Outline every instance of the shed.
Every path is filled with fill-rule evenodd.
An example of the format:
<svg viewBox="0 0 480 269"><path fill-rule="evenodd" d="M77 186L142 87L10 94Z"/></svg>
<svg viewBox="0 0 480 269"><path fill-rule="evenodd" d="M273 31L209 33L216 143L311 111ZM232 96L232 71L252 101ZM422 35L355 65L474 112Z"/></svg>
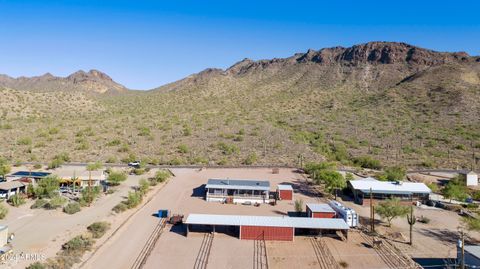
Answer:
<svg viewBox="0 0 480 269"><path fill-rule="evenodd" d="M467 186L477 186L478 184L478 174L473 171L464 171L460 173L460 174L465 181L465 182Z"/></svg>
<svg viewBox="0 0 480 269"><path fill-rule="evenodd" d="M293 200L293 189L291 185L287 184L278 184L277 187L278 198L281 200Z"/></svg>
<svg viewBox="0 0 480 269"><path fill-rule="evenodd" d="M298 217L260 216L223 215L199 214L190 214L185 221L187 225L187 234L191 225L210 225L215 232L215 227L222 226L238 227L238 235L240 239L251 240L256 240L260 239L265 240L288 241L293 241L296 229L308 229L320 231L323 230L335 230L348 231L349 227L343 219L325 219Z"/></svg>
<svg viewBox="0 0 480 269"><path fill-rule="evenodd" d="M306 206L306 212L308 217L313 218L335 218L336 216L336 211L331 207L327 204L319 204L307 203Z"/></svg>

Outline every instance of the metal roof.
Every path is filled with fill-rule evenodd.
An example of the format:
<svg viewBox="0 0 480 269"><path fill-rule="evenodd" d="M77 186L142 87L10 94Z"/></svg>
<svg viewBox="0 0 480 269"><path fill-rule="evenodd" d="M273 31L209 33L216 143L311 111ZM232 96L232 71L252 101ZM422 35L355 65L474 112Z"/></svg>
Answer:
<svg viewBox="0 0 480 269"><path fill-rule="evenodd" d="M19 181L10 181L6 182L1 182L0 185L0 190L10 190L22 187L26 186L25 185L25 184Z"/></svg>
<svg viewBox="0 0 480 269"><path fill-rule="evenodd" d="M232 215L194 214L189 214L185 222L185 223L189 224L212 225L244 226L282 227L303 228L318 229L347 230L350 228L343 219L329 218L316 218L277 216L254 216Z"/></svg>
<svg viewBox="0 0 480 269"><path fill-rule="evenodd" d="M293 189L291 185L287 184L281 184L277 185L278 190L292 190L293 192Z"/></svg>
<svg viewBox="0 0 480 269"><path fill-rule="evenodd" d="M368 179L351 180L349 182L355 190L359 190L365 193L370 193L370 188L373 193L401 194L411 194L415 193L428 194L432 191L423 183L408 182L404 182L384 181L372 180L372 178L366 178Z"/></svg>
<svg viewBox="0 0 480 269"><path fill-rule="evenodd" d="M469 253L473 256L480 259L480 245L465 245L464 250Z"/></svg>
<svg viewBox="0 0 480 269"><path fill-rule="evenodd" d="M7 176L21 177L25 177L40 178L45 177L51 174L52 173L44 172L37 172L23 171L20 171L13 173Z"/></svg>
<svg viewBox="0 0 480 269"><path fill-rule="evenodd" d="M256 190L260 190L269 191L270 189L270 181L265 181L250 179L209 179L207 184L206 184L205 188L230 189Z"/></svg>
<svg viewBox="0 0 480 269"><path fill-rule="evenodd" d="M306 206L313 212L330 212L334 213L336 212L330 205L322 203L323 204L319 204L307 203Z"/></svg>

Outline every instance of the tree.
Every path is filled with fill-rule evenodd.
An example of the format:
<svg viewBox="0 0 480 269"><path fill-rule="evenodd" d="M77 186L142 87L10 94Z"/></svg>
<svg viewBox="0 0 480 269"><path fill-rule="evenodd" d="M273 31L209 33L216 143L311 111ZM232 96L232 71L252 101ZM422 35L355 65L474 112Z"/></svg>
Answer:
<svg viewBox="0 0 480 269"><path fill-rule="evenodd" d="M36 198L52 198L57 195L56 191L58 191L60 185L60 181L57 175L49 175L38 182L37 186L34 190L34 193Z"/></svg>
<svg viewBox="0 0 480 269"><path fill-rule="evenodd" d="M387 180L392 181L400 181L404 179L406 175L406 171L405 168L398 166L393 166L395 167L390 167L385 169L385 176Z"/></svg>
<svg viewBox="0 0 480 269"><path fill-rule="evenodd" d="M463 185L456 181L451 181L443 188L442 193L445 198L450 199L450 203L452 199L455 199L459 201L464 201L467 197L467 190L466 186Z"/></svg>
<svg viewBox="0 0 480 269"><path fill-rule="evenodd" d="M6 159L2 158L0 158L0 176L3 178L5 178L5 175L11 172L11 166L7 163Z"/></svg>
<svg viewBox="0 0 480 269"><path fill-rule="evenodd" d="M409 208L406 206L401 205L400 200L399 198L389 198L391 199L387 199L384 201L379 203L376 208L376 212L381 218L386 220L388 224L388 227L390 227L392 222L394 218L405 216L409 212Z"/></svg>
<svg viewBox="0 0 480 269"><path fill-rule="evenodd" d="M112 171L109 175L107 179L107 181L110 185L115 186L119 185L119 184L127 179L127 175L126 174L122 172L118 172Z"/></svg>
<svg viewBox="0 0 480 269"><path fill-rule="evenodd" d="M156 172L154 178L152 179L159 183L161 183L163 182L170 177L170 173L168 171L164 170L160 170Z"/></svg>
<svg viewBox="0 0 480 269"><path fill-rule="evenodd" d="M318 174L315 179L317 182L320 181L324 183L327 191L335 194L335 201L337 196L337 191L338 189L342 189L346 187L346 181L344 177L338 172L337 171L325 170L321 170Z"/></svg>
<svg viewBox="0 0 480 269"><path fill-rule="evenodd" d="M82 193L82 198L84 198L83 201L88 203L89 206L91 203L96 197L99 192L99 191L96 193L92 193L92 186L91 171L93 171L101 169L103 166L100 162L97 162L93 163L89 163L86 168L87 171L89 171L88 193L89 194L84 194L83 190Z"/></svg>
<svg viewBox="0 0 480 269"><path fill-rule="evenodd" d="M352 173L347 172L345 178L346 181L349 181L354 180L354 177Z"/></svg>

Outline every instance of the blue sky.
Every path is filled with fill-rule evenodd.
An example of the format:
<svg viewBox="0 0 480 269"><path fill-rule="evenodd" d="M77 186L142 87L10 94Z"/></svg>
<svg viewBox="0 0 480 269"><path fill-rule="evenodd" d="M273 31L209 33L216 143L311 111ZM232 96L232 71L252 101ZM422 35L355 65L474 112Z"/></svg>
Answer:
<svg viewBox="0 0 480 269"><path fill-rule="evenodd" d="M287 57L297 52L303 52L310 48L317 49L338 45L349 46L370 41L400 41L441 51L465 51L472 55L480 55L480 1L347 1L240 1L234 0L212 1L125 1L119 0L87 1L37 1L8 1L0 0L0 72L14 77L40 75L48 72L60 76L65 76L80 69L96 69L106 72L115 80L132 89L150 89L181 78L209 67L225 68L244 58L263 59L278 57Z"/></svg>

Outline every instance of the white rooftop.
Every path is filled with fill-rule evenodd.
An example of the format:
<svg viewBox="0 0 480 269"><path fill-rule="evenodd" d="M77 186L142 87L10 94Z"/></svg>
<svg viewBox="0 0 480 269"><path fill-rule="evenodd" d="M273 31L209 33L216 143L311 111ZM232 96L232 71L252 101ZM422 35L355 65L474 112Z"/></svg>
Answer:
<svg viewBox="0 0 480 269"><path fill-rule="evenodd" d="M205 187L207 189L213 188L214 189L234 189L251 190L255 190L270 191L270 182L265 180L245 179L230 179L228 178L224 179L220 179L212 178L214 179L209 179Z"/></svg>
<svg viewBox="0 0 480 269"><path fill-rule="evenodd" d="M277 185L278 190L292 190L293 192L293 189L291 185L285 184L281 184Z"/></svg>
<svg viewBox="0 0 480 269"><path fill-rule="evenodd" d="M465 245L464 249L466 249L464 250L477 258L480 258L480 246L478 245Z"/></svg>
<svg viewBox="0 0 480 269"><path fill-rule="evenodd" d="M361 191L365 193L369 193L371 188L372 193L378 193L401 194L424 193L424 194L431 193L431 191L424 183L408 182L382 181L377 180L373 178L364 178L366 179L353 180L349 181L353 188Z"/></svg>
<svg viewBox="0 0 480 269"><path fill-rule="evenodd" d="M335 212L332 207L327 204L321 204L307 203L306 206L313 212Z"/></svg>
<svg viewBox="0 0 480 269"><path fill-rule="evenodd" d="M189 214L185 222L187 224L212 225L246 226L280 227L306 228L315 229L347 230L349 227L343 219L309 218L302 217L260 216L225 215L199 214Z"/></svg>

